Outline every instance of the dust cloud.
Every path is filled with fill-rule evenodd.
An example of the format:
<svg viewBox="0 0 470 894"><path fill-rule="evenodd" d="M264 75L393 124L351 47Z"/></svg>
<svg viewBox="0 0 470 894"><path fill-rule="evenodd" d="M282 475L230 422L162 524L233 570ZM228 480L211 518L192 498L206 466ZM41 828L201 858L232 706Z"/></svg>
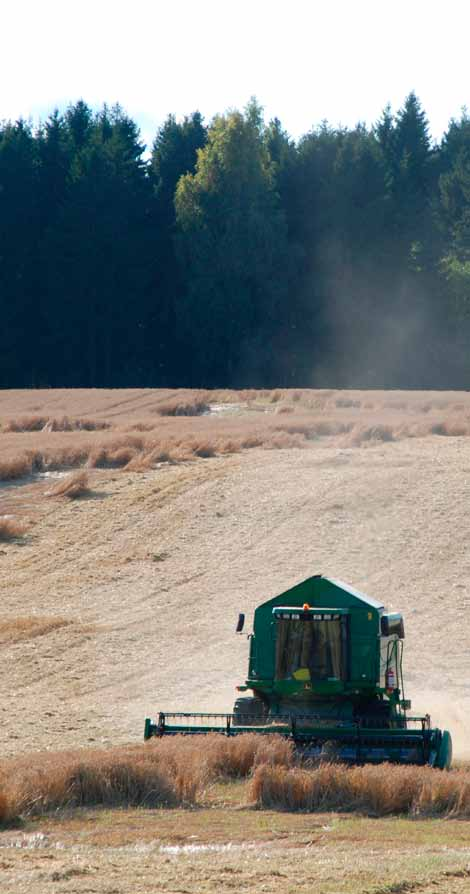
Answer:
<svg viewBox="0 0 470 894"><path fill-rule="evenodd" d="M413 708L412 713L430 713L432 725L449 730L452 736L454 758L465 760L470 760L470 713L467 707L457 701L452 701L450 697L431 691L422 691L413 701Z"/></svg>

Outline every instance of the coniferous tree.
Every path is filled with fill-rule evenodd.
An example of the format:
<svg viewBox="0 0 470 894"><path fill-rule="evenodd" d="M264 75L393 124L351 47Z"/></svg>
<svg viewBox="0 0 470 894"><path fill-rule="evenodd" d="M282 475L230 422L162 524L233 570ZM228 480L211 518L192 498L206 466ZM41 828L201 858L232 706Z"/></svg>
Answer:
<svg viewBox="0 0 470 894"><path fill-rule="evenodd" d="M153 289L159 300L149 303L143 326L146 334L146 349L149 361L160 384L168 387L179 375L183 379L188 374L185 369L186 357L179 335L176 309L184 287L181 268L175 252L175 214L174 199L177 185L181 176L194 172L198 152L206 143L207 131L200 113L195 112L180 122L171 114L159 130L154 141L150 163L150 175L154 190L153 215L155 231L153 281Z"/></svg>
<svg viewBox="0 0 470 894"><path fill-rule="evenodd" d="M48 265L47 280L55 320L56 348L63 367L66 355L69 384L108 385L117 381L141 381L143 375L137 349L140 336L139 325L144 295L149 286L152 247L147 219L151 200L151 189L142 158L143 150L135 124L117 107L110 111L105 108L86 129L86 140L74 140L75 152L71 161L69 191L55 226L48 231L46 252L52 263Z"/></svg>
<svg viewBox="0 0 470 894"><path fill-rule="evenodd" d="M14 124L7 123L0 127L0 376L0 386L15 384L25 387L35 384L37 379L39 311L36 299L36 291L38 256L37 248L40 219L39 194L39 163L37 147L31 127L22 119Z"/></svg>
<svg viewBox="0 0 470 894"><path fill-rule="evenodd" d="M376 127L332 128L325 122L294 143L276 118L265 127L260 107L253 100L243 114L232 112L215 118L208 133L198 112L179 122L171 115L158 131L149 160L145 160L136 124L118 107L94 113L83 100L48 117L36 130L24 121L0 123L0 384L5 386L50 385L206 385L227 384L457 386L470 381L467 343L470 332L470 120L466 112L451 121L439 147L431 143L426 116L413 92L395 116L387 106Z"/></svg>

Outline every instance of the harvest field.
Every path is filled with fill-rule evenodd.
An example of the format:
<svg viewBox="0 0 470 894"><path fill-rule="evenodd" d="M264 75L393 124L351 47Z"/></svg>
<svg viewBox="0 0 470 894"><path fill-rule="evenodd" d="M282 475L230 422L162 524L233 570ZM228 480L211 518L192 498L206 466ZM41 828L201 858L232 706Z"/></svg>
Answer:
<svg viewBox="0 0 470 894"><path fill-rule="evenodd" d="M144 718L161 709L229 710L246 669L247 642L233 633L238 610L250 615L258 603L319 571L347 582L405 613L405 682L415 710L430 711L435 722L451 729L461 763L470 756L469 606L470 394L426 392L238 391L0 391L0 645L2 661L0 795L38 767L50 781L59 764L75 767L77 749L111 749L137 748L142 738ZM356 813L345 813L327 801L313 813L281 811L282 804L261 803L253 778L233 779L215 771L199 780L191 806L159 807L80 807L52 813L29 792L29 808L20 824L10 817L0 835L0 891L56 892L219 891L287 892L316 890L321 894L441 894L470 891L470 795L440 794L415 795L410 810L388 809L391 792L377 794ZM466 769L449 776L460 793L470 791ZM68 758L53 755L58 749L68 749Z"/></svg>

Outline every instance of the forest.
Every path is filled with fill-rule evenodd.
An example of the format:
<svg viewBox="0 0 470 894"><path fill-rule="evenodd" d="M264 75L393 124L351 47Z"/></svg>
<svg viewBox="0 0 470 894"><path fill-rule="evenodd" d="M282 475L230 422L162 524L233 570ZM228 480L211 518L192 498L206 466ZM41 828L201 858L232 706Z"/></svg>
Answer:
<svg viewBox="0 0 470 894"><path fill-rule="evenodd" d="M348 128L321 122L297 140L292 139L278 119L265 122L262 109L254 98L243 111L229 110L206 123L197 111L180 120L169 114L149 147L143 145L137 125L120 106L93 111L82 99L36 125L24 120L0 122L0 387L197 387L470 388L470 118L466 111L451 121L439 142L432 140L426 113L413 91L396 113L387 105L377 123Z"/></svg>

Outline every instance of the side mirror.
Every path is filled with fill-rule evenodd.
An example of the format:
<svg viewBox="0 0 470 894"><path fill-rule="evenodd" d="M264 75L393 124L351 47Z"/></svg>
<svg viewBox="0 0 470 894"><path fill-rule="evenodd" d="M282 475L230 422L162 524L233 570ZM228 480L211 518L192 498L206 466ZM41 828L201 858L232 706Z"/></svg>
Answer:
<svg viewBox="0 0 470 894"><path fill-rule="evenodd" d="M245 614L243 613L239 613L236 629L236 633L241 633L243 630L245 619Z"/></svg>
<svg viewBox="0 0 470 894"><path fill-rule="evenodd" d="M397 613L382 614L381 621L381 634L384 636L390 636L395 635L400 639L404 639L405 635L403 618L401 614Z"/></svg>

